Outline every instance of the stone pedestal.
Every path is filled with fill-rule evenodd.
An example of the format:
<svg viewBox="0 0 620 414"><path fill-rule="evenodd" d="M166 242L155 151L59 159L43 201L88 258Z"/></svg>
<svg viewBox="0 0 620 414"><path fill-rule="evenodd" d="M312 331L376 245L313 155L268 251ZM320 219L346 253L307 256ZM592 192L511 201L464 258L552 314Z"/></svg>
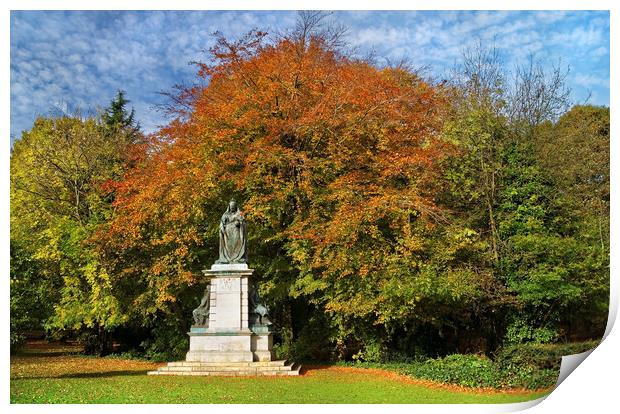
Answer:
<svg viewBox="0 0 620 414"><path fill-rule="evenodd" d="M273 349L273 339L270 327L268 309L262 302L259 296L257 287L250 288L249 279L253 272L246 264L237 262L247 262L247 224L235 201L231 200L226 211L221 217L219 229L219 239L220 245L218 262L231 264L215 264L209 269L203 270L203 274L210 280L198 307L193 310L192 315L195 324L189 329L190 345L185 361L172 362L154 371L149 371L148 375L299 375L301 366L285 361L274 361Z"/></svg>
<svg viewBox="0 0 620 414"><path fill-rule="evenodd" d="M253 311L249 306L249 278L254 271L243 264L213 265L211 269L202 272L210 278L209 317L205 325L193 325L189 333L190 339L190 348L185 361L171 362L153 371L148 371L149 375L245 376L295 376L300 375L301 366L287 361L275 361L272 350L273 340L269 325L260 324L256 317L249 318L249 313Z"/></svg>
<svg viewBox="0 0 620 414"><path fill-rule="evenodd" d="M273 343L272 334L267 326L249 326L249 287L248 280L254 271L245 264L238 264L224 265L215 264L208 270L202 272L211 279L211 290L208 326L192 326L189 333L190 339L190 349L186 356L186 362L238 362L269 361L273 359L272 349Z"/></svg>
<svg viewBox="0 0 620 414"><path fill-rule="evenodd" d="M255 361L259 361L261 362L274 360L274 356L272 351L273 345L273 338L272 334L267 327L259 326L251 326L250 328L253 333L251 340L251 347Z"/></svg>

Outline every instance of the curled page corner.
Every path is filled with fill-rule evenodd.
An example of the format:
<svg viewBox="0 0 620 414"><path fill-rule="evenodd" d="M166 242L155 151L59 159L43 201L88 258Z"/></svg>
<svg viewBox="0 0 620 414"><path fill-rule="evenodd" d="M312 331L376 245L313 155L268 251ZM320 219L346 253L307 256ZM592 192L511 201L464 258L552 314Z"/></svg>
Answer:
<svg viewBox="0 0 620 414"><path fill-rule="evenodd" d="M562 356L561 364L560 369L560 373L558 379L556 383L556 387L560 385L596 348L593 348L589 350L578 354L568 355Z"/></svg>
<svg viewBox="0 0 620 414"><path fill-rule="evenodd" d="M526 401L517 403L513 403L501 404L493 408L493 412L502 413L509 413L527 410L539 404L547 398L551 394L547 394L543 396L536 399Z"/></svg>
<svg viewBox="0 0 620 414"><path fill-rule="evenodd" d="M581 353L562 356L559 376L555 386L555 389L581 364L598 346ZM617 288L612 279L610 289L610 296L608 317L605 331L600 342L603 342L610 333L614 325L618 311L618 301Z"/></svg>
<svg viewBox="0 0 620 414"><path fill-rule="evenodd" d="M598 346L598 345L593 348L582 353L562 356L559 375L555 386L548 394L536 399L518 403L503 404L496 412L513 412L525 410L533 407L539 404L543 401L580 365ZM610 296L608 317L605 331L599 345L603 342L611 332L615 324L616 318L618 311L618 286L612 278L610 281Z"/></svg>
<svg viewBox="0 0 620 414"><path fill-rule="evenodd" d="M584 360L594 351L596 347L587 351L577 354L568 355L562 356L559 376L555 386L549 393L539 398L518 403L503 404L501 408L497 412L513 412L526 410L539 404L547 398Z"/></svg>
<svg viewBox="0 0 620 414"><path fill-rule="evenodd" d="M578 354L568 355L562 357L559 376L555 387L559 386L596 348L595 346L594 348ZM601 342L604 341L611 331L615 323L618 307L617 295L612 294L610 299L608 317L606 328Z"/></svg>

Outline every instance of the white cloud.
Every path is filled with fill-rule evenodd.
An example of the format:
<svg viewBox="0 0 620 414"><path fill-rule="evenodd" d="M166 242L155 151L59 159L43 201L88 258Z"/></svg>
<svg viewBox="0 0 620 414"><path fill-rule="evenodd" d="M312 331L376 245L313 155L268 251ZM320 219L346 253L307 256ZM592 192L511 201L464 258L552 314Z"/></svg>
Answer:
<svg viewBox="0 0 620 414"><path fill-rule="evenodd" d="M552 33L550 37L551 43L574 47L575 46L593 46L602 44L604 41L603 29L590 26L586 28L581 27L571 28L569 31Z"/></svg>
<svg viewBox="0 0 620 414"><path fill-rule="evenodd" d="M11 132L15 133L30 126L35 115L47 113L53 103L63 100L74 106L105 106L114 96L116 89L125 89L144 128L151 129L162 122L160 114L150 108L161 99L156 92L193 77L194 68L187 65L190 60L204 60L203 50L213 44L212 32L220 30L228 37L238 37L254 27L272 32L292 27L297 17L295 12L178 11L174 12L36 12L11 12ZM576 73L570 80L579 86L609 88L608 73L597 69L608 67L609 51L609 14L604 12L571 12L539 11L535 12L489 11L401 12L339 11L329 19L347 24L350 28L348 40L363 51L373 47L379 55L395 60L406 57L416 66L430 64L434 74L441 73L458 59L463 48L473 44L479 39L489 45L495 42L511 63L522 59L531 51L542 57L565 57Z"/></svg>
<svg viewBox="0 0 620 414"><path fill-rule="evenodd" d="M553 23L559 21L563 19L568 15L568 11L562 10L555 10L551 11L538 11L534 12L535 18L544 24L548 24Z"/></svg>
<svg viewBox="0 0 620 414"><path fill-rule="evenodd" d="M590 55L594 57L599 57L609 55L609 49L606 47L602 46L591 51Z"/></svg>
<svg viewBox="0 0 620 414"><path fill-rule="evenodd" d="M399 29L391 27L370 27L358 31L354 37L353 43L357 45L376 45L380 44L387 45L391 45L408 42L406 41L410 39L410 33L408 29Z"/></svg>
<svg viewBox="0 0 620 414"><path fill-rule="evenodd" d="M590 74L576 74L573 78L576 84L587 88L596 86L598 87L609 88L609 78L594 75Z"/></svg>

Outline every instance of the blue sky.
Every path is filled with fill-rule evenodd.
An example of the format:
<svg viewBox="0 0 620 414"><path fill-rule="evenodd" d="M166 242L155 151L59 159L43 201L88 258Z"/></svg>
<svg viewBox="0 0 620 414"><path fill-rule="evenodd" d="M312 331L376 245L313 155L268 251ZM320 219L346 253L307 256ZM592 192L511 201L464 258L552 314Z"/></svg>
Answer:
<svg viewBox="0 0 620 414"><path fill-rule="evenodd" d="M213 43L212 33L217 30L230 37L237 37L253 27L273 32L292 27L297 12L289 11L11 11L11 142L31 126L36 116L79 107L83 113L107 105L119 88L125 90L145 131L150 132L167 121L152 107L163 100L158 91L169 90L174 84L193 80L194 68L187 62L203 59L203 51ZM508 68L525 61L530 53L546 64L561 62L571 67L567 82L573 91L571 99L580 104L589 96L589 104L609 105L609 78L610 58L609 11L339 11L330 18L349 27L347 40L362 53L374 48L379 63L407 58L414 66L429 65L429 75L441 77L457 62L463 48L482 40L499 48Z"/></svg>

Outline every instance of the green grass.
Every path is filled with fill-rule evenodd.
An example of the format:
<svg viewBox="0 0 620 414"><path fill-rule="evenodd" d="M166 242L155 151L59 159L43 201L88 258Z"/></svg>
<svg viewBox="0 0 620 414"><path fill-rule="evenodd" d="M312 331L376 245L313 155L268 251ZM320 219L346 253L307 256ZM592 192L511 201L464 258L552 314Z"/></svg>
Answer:
<svg viewBox="0 0 620 414"><path fill-rule="evenodd" d="M511 393L462 391L415 383L385 371L332 367L319 367L306 370L303 376L295 377L203 377L147 376L146 371L158 365L149 362L124 360L109 358L86 358L74 355L37 353L28 353L11 359L11 373L10 396L11 403L239 403L247 404L254 403L510 403L530 400L541 397L547 393Z"/></svg>
<svg viewBox="0 0 620 414"><path fill-rule="evenodd" d="M174 377L147 377L143 375L122 375L110 377L57 379L17 380L11 382L11 403L220 403L263 403L267 404L278 403L480 403L509 403L529 400L544 395L475 394L447 391L406 384L399 384L392 381L369 380L359 377L354 380L344 381L337 378L316 377L312 378L255 378L196 378Z"/></svg>

